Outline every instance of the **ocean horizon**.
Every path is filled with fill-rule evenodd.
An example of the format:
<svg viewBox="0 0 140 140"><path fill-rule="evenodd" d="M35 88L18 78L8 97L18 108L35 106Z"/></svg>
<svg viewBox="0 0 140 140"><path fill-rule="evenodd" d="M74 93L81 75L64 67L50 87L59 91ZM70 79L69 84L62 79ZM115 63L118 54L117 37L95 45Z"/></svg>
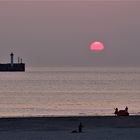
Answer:
<svg viewBox="0 0 140 140"><path fill-rule="evenodd" d="M100 115L102 116L107 115L112 116L114 112L114 108L118 107L120 109L124 109L127 105L130 115L140 115L140 67L27 67L26 72L0 72L0 117L23 116L81 116L96 116Z"/></svg>

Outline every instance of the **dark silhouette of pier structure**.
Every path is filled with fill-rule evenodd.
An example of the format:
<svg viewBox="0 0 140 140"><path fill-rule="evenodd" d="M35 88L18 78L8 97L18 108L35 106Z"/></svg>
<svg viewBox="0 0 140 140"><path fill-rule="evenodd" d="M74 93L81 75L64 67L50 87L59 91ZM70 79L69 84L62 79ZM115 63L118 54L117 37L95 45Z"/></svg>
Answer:
<svg viewBox="0 0 140 140"><path fill-rule="evenodd" d="M18 62L16 63L14 63L14 55L12 52L10 55L10 63L1 64L0 62L0 72L5 71L11 72L14 71L20 71L24 72L25 70L25 63L22 62L22 58L21 60L18 56Z"/></svg>

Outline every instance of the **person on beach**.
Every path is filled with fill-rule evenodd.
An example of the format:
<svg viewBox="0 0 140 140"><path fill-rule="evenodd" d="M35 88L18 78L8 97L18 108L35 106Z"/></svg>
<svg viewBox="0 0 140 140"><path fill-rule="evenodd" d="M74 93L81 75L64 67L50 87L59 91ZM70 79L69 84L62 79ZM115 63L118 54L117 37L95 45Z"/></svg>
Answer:
<svg viewBox="0 0 140 140"><path fill-rule="evenodd" d="M73 130L72 133L79 133L77 132L81 133L83 128L83 126L81 122L80 123L78 126L78 130Z"/></svg>
<svg viewBox="0 0 140 140"><path fill-rule="evenodd" d="M81 133L82 131L83 126L81 122L80 123L78 127L78 132Z"/></svg>

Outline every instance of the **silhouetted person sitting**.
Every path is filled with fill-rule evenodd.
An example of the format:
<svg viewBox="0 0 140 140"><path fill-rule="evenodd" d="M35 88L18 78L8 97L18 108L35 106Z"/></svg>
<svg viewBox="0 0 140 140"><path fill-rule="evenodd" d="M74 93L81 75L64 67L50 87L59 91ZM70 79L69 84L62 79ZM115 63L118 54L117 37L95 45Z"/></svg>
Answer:
<svg viewBox="0 0 140 140"><path fill-rule="evenodd" d="M83 126L81 122L80 123L78 127L78 129L79 133L83 132L82 131Z"/></svg>
<svg viewBox="0 0 140 140"><path fill-rule="evenodd" d="M73 130L72 133L78 133L77 130Z"/></svg>

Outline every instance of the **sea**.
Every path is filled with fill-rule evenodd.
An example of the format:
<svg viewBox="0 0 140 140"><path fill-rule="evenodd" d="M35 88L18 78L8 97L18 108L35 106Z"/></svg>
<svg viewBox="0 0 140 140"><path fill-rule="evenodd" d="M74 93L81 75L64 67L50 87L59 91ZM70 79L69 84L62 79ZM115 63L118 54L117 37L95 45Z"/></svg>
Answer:
<svg viewBox="0 0 140 140"><path fill-rule="evenodd" d="M118 107L120 109L124 109L127 105L128 110L131 115L140 115L140 67L80 67L76 67L30 67L26 68L26 72L0 72L0 117L27 116L98 116L102 116L106 115L110 116L114 115L114 108Z"/></svg>

